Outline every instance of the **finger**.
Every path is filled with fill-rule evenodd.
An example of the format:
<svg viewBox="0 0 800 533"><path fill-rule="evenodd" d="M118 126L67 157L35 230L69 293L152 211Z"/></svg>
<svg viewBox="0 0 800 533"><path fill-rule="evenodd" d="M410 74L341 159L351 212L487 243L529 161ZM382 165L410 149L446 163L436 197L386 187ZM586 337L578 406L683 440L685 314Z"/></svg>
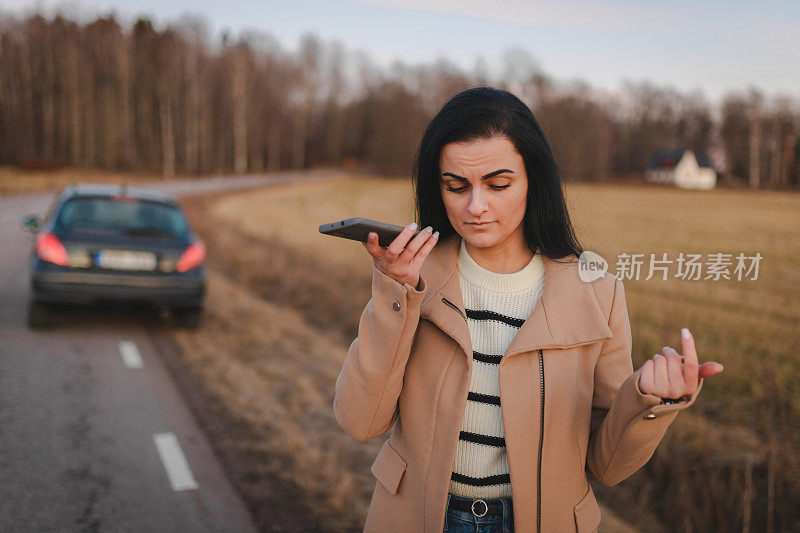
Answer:
<svg viewBox="0 0 800 533"><path fill-rule="evenodd" d="M675 355L682 358L681 354L679 354L676 350L671 347L667 346L666 346L662 348L662 354L666 356L670 354Z"/></svg>
<svg viewBox="0 0 800 533"><path fill-rule="evenodd" d="M414 234L417 224L412 222L412 223L405 227L386 249L386 255L393 263L397 259L411 238Z"/></svg>
<svg viewBox="0 0 800 533"><path fill-rule="evenodd" d="M668 346L662 347L662 354L667 357L668 364L671 398L678 398L691 392L689 389L697 382L692 380L687 378L684 371L683 358L676 350Z"/></svg>
<svg viewBox="0 0 800 533"><path fill-rule="evenodd" d="M378 237L376 233L370 232L368 235L367 242L362 243L372 257L378 258L382 257L384 253L383 249L380 247Z"/></svg>
<svg viewBox="0 0 800 533"><path fill-rule="evenodd" d="M654 366L652 360L647 360L644 364L639 379L639 387L640 391L646 394L653 394L655 390L654 373Z"/></svg>
<svg viewBox="0 0 800 533"><path fill-rule="evenodd" d="M425 259L438 241L439 235L438 231L432 234L419 250L411 261L411 265L416 269L420 268Z"/></svg>
<svg viewBox="0 0 800 533"><path fill-rule="evenodd" d="M655 386L654 388L658 395L664 397L669 392L669 384L667 364L666 358L660 354L656 354L652 359L654 366L654 382Z"/></svg>
<svg viewBox="0 0 800 533"><path fill-rule="evenodd" d="M693 360L696 364L698 361L697 354L695 345L693 337L689 329L684 327L681 331L681 338L683 353L685 360L689 361Z"/></svg>
<svg viewBox="0 0 800 533"><path fill-rule="evenodd" d="M724 370L724 366L722 364L714 362L708 362L701 364L698 370L699 377L703 378L711 376L720 373Z"/></svg>
<svg viewBox="0 0 800 533"><path fill-rule="evenodd" d="M698 382L698 368L699 364L694 342L693 337L687 328L683 328L681 331L681 338L683 353L683 367L684 379L687 384L694 384Z"/></svg>
<svg viewBox="0 0 800 533"><path fill-rule="evenodd" d="M669 398L679 398L686 393L686 384L684 381L684 376L682 366L681 357L678 355L670 352L674 352L674 350L665 349L665 357L667 362L667 366L669 385ZM696 382L691 385L696 386Z"/></svg>
<svg viewBox="0 0 800 533"><path fill-rule="evenodd" d="M431 226L428 226L414 237L411 240L405 247L401 254L402 257L410 262L424 243L425 243L432 234L433 230Z"/></svg>

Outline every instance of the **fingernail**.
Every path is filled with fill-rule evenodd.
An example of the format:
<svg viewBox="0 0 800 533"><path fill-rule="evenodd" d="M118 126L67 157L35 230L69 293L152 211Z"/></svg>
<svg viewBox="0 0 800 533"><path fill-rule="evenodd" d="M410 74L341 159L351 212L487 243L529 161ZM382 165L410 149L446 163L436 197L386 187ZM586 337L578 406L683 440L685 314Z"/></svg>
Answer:
<svg viewBox="0 0 800 533"><path fill-rule="evenodd" d="M429 226L425 228L424 231L431 232L433 231L432 227L430 226Z"/></svg>
<svg viewBox="0 0 800 533"><path fill-rule="evenodd" d="M662 347L662 351L666 351L668 348L669 347L666 346Z"/></svg>
<svg viewBox="0 0 800 533"><path fill-rule="evenodd" d="M434 238L438 238L439 236L439 232L437 231L431 236Z"/></svg>
<svg viewBox="0 0 800 533"><path fill-rule="evenodd" d="M688 329L688 328L683 327L681 331L682 337L687 340L691 338L691 335Z"/></svg>
<svg viewBox="0 0 800 533"><path fill-rule="evenodd" d="M663 358L664 356L660 354L655 354L654 357L658 357Z"/></svg>
<svg viewBox="0 0 800 533"><path fill-rule="evenodd" d="M417 228L417 224L414 222L413 222L407 227L412 230L413 230Z"/></svg>
<svg viewBox="0 0 800 533"><path fill-rule="evenodd" d="M376 233L372 232L370 232L368 236L369 239L373 239L377 237Z"/></svg>

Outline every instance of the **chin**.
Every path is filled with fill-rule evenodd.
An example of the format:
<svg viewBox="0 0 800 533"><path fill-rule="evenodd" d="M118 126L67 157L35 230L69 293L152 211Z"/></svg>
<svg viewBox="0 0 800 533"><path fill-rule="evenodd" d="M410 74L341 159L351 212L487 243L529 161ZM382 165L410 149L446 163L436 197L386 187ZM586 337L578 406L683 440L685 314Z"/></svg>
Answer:
<svg viewBox="0 0 800 533"><path fill-rule="evenodd" d="M499 241L498 236L487 233L475 232L477 231L467 229L462 237L468 245L474 248L484 248L491 247L497 244Z"/></svg>

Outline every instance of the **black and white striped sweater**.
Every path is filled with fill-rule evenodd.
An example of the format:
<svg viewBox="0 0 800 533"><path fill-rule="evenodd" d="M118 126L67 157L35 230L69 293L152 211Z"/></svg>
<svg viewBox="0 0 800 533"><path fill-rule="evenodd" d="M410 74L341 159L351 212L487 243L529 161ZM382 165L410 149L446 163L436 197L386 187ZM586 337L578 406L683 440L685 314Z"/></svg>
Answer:
<svg viewBox="0 0 800 533"><path fill-rule="evenodd" d="M473 368L449 492L455 495L474 498L493 498L511 496L511 490L501 411L498 376L500 360L519 328L535 307L544 287L544 262L538 253L522 270L509 274L495 273L481 267L470 257L462 240L458 258L460 282L473 349Z"/></svg>

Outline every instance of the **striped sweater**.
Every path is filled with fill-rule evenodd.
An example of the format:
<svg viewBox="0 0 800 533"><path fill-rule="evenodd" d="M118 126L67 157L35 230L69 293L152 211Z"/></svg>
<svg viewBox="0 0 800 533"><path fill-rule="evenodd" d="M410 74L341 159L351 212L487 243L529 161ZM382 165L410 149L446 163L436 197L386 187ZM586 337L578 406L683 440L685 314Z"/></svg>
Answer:
<svg viewBox="0 0 800 533"><path fill-rule="evenodd" d="M470 384L449 491L455 495L474 498L493 498L511 496L511 489L499 393L499 362L516 333L534 308L544 289L544 264L540 255L536 254L522 270L509 274L495 273L481 267L470 257L462 240L458 258L460 283L473 349L473 364Z"/></svg>

